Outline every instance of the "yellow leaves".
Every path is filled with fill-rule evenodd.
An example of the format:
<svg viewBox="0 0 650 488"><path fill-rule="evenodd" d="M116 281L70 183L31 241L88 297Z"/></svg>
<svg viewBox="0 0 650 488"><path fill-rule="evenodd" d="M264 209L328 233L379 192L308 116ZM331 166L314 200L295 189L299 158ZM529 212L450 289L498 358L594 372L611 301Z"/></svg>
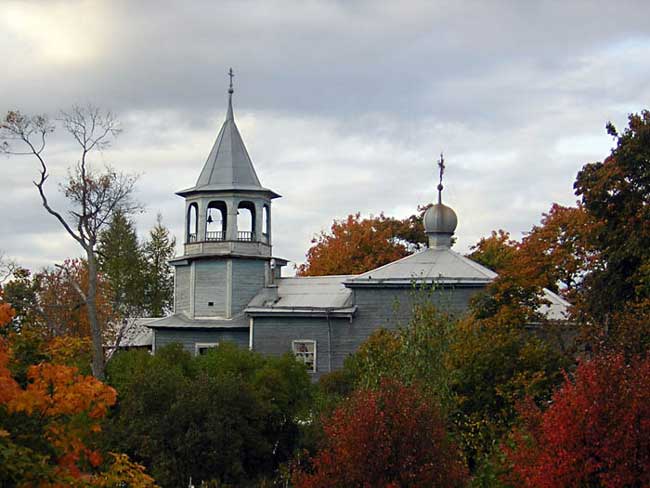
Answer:
<svg viewBox="0 0 650 488"><path fill-rule="evenodd" d="M80 356L83 357L87 356L91 347L91 341L88 337L66 336L56 337L47 343L46 351L50 357L52 363L62 365L73 366L77 364Z"/></svg>
<svg viewBox="0 0 650 488"><path fill-rule="evenodd" d="M155 488L156 486L154 479L146 474L143 466L130 460L126 454L112 453L109 455L113 458L113 462L108 471L92 477L89 485L98 488L112 488L116 486L128 486L131 488Z"/></svg>

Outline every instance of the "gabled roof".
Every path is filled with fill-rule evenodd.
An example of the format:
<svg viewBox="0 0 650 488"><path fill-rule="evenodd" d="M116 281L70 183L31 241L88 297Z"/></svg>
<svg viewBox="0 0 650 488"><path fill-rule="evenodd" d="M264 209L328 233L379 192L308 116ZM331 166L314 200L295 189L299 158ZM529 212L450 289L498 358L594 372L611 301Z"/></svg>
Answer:
<svg viewBox="0 0 650 488"><path fill-rule="evenodd" d="M226 118L194 187L177 192L178 195L186 196L192 193L202 192L235 190L236 191L262 191L270 194L271 198L280 197L275 193L262 186L257 175L240 133L234 119L232 104L232 93L230 93Z"/></svg>
<svg viewBox="0 0 650 488"><path fill-rule="evenodd" d="M497 274L485 267L444 246L424 250L349 279L344 282L348 287L365 286L408 285L414 282L434 282L442 284L452 284L470 286L483 286L496 278Z"/></svg>

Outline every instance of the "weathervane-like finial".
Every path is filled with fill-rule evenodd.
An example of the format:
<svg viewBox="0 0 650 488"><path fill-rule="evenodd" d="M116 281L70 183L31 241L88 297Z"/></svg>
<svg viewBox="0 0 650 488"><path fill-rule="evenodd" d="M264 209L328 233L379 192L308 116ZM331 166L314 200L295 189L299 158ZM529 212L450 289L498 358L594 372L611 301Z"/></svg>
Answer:
<svg viewBox="0 0 650 488"><path fill-rule="evenodd" d="M234 76L235 76L232 68L230 68L228 74L228 75L230 79L229 90L228 89L229 94L233 94L234 90L233 87L233 80Z"/></svg>
<svg viewBox="0 0 650 488"><path fill-rule="evenodd" d="M444 157L442 152L441 151L439 162L438 160L437 164L439 168L439 183L437 187L438 191L438 203L440 204L442 203L441 198L442 191L444 187L443 186L442 182L445 168Z"/></svg>

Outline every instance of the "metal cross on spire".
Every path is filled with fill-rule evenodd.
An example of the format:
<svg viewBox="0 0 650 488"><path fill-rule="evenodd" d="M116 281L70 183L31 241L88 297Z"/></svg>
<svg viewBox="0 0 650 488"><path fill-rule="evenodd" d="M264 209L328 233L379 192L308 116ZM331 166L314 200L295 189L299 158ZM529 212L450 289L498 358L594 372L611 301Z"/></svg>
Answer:
<svg viewBox="0 0 650 488"><path fill-rule="evenodd" d="M443 188L444 188L442 182L445 168L444 157L442 152L441 151L439 162L438 160L437 164L439 168L439 183L437 187L438 191L438 203L441 204L441 196Z"/></svg>
<svg viewBox="0 0 650 488"><path fill-rule="evenodd" d="M230 68L228 74L228 75L230 79L229 89L228 91L231 95L234 91L233 86L233 80L234 76L235 76L232 68Z"/></svg>

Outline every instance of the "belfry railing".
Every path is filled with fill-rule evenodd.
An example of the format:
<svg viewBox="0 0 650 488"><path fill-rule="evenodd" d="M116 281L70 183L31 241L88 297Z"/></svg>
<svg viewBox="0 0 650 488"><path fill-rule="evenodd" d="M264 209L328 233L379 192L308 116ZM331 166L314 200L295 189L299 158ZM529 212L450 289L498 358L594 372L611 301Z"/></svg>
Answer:
<svg viewBox="0 0 650 488"><path fill-rule="evenodd" d="M210 231L206 232L206 240L209 241L220 241L224 240L224 232L222 231Z"/></svg>
<svg viewBox="0 0 650 488"><path fill-rule="evenodd" d="M254 239L254 232L248 231L238 231L237 234L237 240L240 241L253 241Z"/></svg>

